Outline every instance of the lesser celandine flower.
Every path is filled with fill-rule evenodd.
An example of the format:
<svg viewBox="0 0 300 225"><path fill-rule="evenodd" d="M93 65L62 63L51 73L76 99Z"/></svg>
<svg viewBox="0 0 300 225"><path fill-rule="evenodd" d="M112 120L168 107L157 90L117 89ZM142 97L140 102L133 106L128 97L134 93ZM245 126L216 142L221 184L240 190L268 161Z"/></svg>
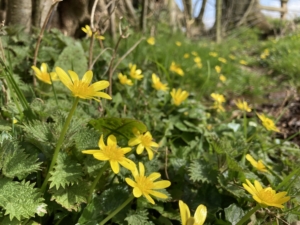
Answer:
<svg viewBox="0 0 300 225"><path fill-rule="evenodd" d="M226 78L222 73L219 77L220 80L224 83L225 83L227 78Z"/></svg>
<svg viewBox="0 0 300 225"><path fill-rule="evenodd" d="M55 70L61 81L72 93L75 97L78 97L84 99L93 99L97 101L99 101L99 97L107 99L111 99L111 97L107 94L101 91L109 86L109 82L107 81L99 81L94 83L90 85L91 82L93 77L93 72L91 71L87 71L84 75L81 81L78 76L74 71L68 70L70 77L68 75L64 70L59 67L56 67Z"/></svg>
<svg viewBox="0 0 300 225"><path fill-rule="evenodd" d="M173 88L171 92L170 92L173 102L176 106L178 106L185 100L186 100L189 95L190 94L186 91L182 91L182 89L177 89L177 90Z"/></svg>
<svg viewBox="0 0 300 225"><path fill-rule="evenodd" d="M171 71L178 74L178 75L183 76L184 76L184 72L179 65L178 65L174 62L172 62L169 69L171 70L169 71Z"/></svg>
<svg viewBox="0 0 300 225"><path fill-rule="evenodd" d="M217 109L218 112L224 112L225 110L223 106L222 107L222 103L226 102L225 101L225 99L223 95L215 93L212 93L211 96L214 100L214 108Z"/></svg>
<svg viewBox="0 0 300 225"><path fill-rule="evenodd" d="M131 64L130 62L129 66L130 70L130 74L129 74L131 78L138 80L141 80L143 78L142 71L143 70L137 69L135 68L137 67L136 64Z"/></svg>
<svg viewBox="0 0 300 225"><path fill-rule="evenodd" d="M182 43L178 41L176 41L175 43L179 48L182 44Z"/></svg>
<svg viewBox="0 0 300 225"><path fill-rule="evenodd" d="M213 57L217 57L218 55L218 53L214 52L209 52L209 55Z"/></svg>
<svg viewBox="0 0 300 225"><path fill-rule="evenodd" d="M189 208L183 201L179 200L179 206L181 219L182 225L203 225L205 221L207 214L207 207L201 204L198 206L195 212L194 217L191 217L190 211Z"/></svg>
<svg viewBox="0 0 300 225"><path fill-rule="evenodd" d="M194 56L198 56L198 53L194 51L193 51L190 53Z"/></svg>
<svg viewBox="0 0 300 225"><path fill-rule="evenodd" d="M144 134L142 134L138 131L134 131L134 133L135 137L130 139L128 142L129 147L130 146L133 146L138 145L136 150L137 154L142 154L145 148L147 152L149 157L149 161L153 159L153 148L158 148L159 146L155 141L154 143L152 136L150 132L148 131Z"/></svg>
<svg viewBox="0 0 300 225"><path fill-rule="evenodd" d="M185 53L183 57L185 58L189 58L189 54L187 53Z"/></svg>
<svg viewBox="0 0 300 225"><path fill-rule="evenodd" d="M230 54L229 57L230 59L235 60L236 58L234 55Z"/></svg>
<svg viewBox="0 0 300 225"><path fill-rule="evenodd" d="M257 115L261 121L263 126L268 130L277 132L281 132L280 131L275 125L273 121L273 120L270 119L263 114L258 114L257 112Z"/></svg>
<svg viewBox="0 0 300 225"><path fill-rule="evenodd" d="M115 136L114 135L110 135L107 140L107 144L106 146L103 140L103 136L102 134L98 143L100 150L83 150L82 153L87 154L91 154L97 159L103 161L109 161L110 165L112 169L115 174L119 173L120 167L119 169L119 164L122 164L121 165L129 170L133 170L135 167L135 163L129 159L125 157L125 154L132 150L131 149L130 147L122 148L117 145L117 141Z"/></svg>
<svg viewBox="0 0 300 225"><path fill-rule="evenodd" d="M147 39L147 43L150 45L155 45L155 38L154 37L150 37Z"/></svg>
<svg viewBox="0 0 300 225"><path fill-rule="evenodd" d="M222 72L221 71L221 67L217 65L216 67L215 65L215 71L218 73Z"/></svg>
<svg viewBox="0 0 300 225"><path fill-rule="evenodd" d="M121 73L119 73L118 76L120 83L124 85L132 86L133 84L133 82L129 79L128 79L126 75L124 75Z"/></svg>
<svg viewBox="0 0 300 225"><path fill-rule="evenodd" d="M235 103L238 108L243 111L250 112L251 112L251 109L246 101L238 99Z"/></svg>
<svg viewBox="0 0 300 225"><path fill-rule="evenodd" d="M158 198L165 199L169 197L161 192L155 191L159 189L164 189L170 186L171 182L166 180L154 181L161 177L161 174L156 172L152 173L147 177L146 175L145 177L145 168L144 166L140 161L139 166L139 171L136 167L133 171L132 169L132 175L133 173L134 180L133 180L129 178L125 178L125 180L129 186L133 187L133 195L137 198L141 197L143 195L150 203L155 204L154 200L153 199L150 195L152 195Z"/></svg>
<svg viewBox="0 0 300 225"><path fill-rule="evenodd" d="M47 65L46 63L42 63L41 66L41 68L39 69L35 66L30 67L34 70L35 74L35 76L40 80L45 83L50 84L52 83L51 80L54 81L59 80L57 74L54 72L48 73L47 70Z"/></svg>
<svg viewBox="0 0 300 225"><path fill-rule="evenodd" d="M160 80L160 79L157 75L153 73L152 76L152 83L153 81L152 87L159 91L159 90L164 91L168 90L167 84L163 84Z"/></svg>
<svg viewBox="0 0 300 225"><path fill-rule="evenodd" d="M247 65L248 63L244 60L240 60L239 63L243 65Z"/></svg>
<svg viewBox="0 0 300 225"><path fill-rule="evenodd" d="M87 26L81 28L83 32L84 32L89 36L87 37L91 37L93 34L93 33L89 25L85 25ZM106 37L96 34L95 33L95 38L99 39L100 40L104 40L105 38Z"/></svg>
<svg viewBox="0 0 300 225"><path fill-rule="evenodd" d="M201 58L199 57L195 57L194 60L195 63L197 63L201 62Z"/></svg>
<svg viewBox="0 0 300 225"><path fill-rule="evenodd" d="M267 168L265 166L262 161L263 160L259 160L257 161L249 154L247 154L246 157L246 159L250 162L253 167L262 172L268 172Z"/></svg>
<svg viewBox="0 0 300 225"><path fill-rule="evenodd" d="M218 60L223 63L227 63L227 60L225 58L219 57Z"/></svg>
<svg viewBox="0 0 300 225"><path fill-rule="evenodd" d="M254 186L247 178L246 180L247 184L243 183L243 187L252 195L253 199L259 203L262 207L272 206L280 208L284 208L283 204L291 199L289 196L286 196L287 192L280 192L278 193L270 187L264 188L263 189L261 185L256 179L254 182Z"/></svg>

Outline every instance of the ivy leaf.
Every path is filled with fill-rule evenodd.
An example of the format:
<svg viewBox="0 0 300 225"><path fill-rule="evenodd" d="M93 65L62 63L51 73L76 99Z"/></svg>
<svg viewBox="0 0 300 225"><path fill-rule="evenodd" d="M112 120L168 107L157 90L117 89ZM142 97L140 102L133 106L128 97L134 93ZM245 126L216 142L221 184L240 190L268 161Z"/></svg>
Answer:
<svg viewBox="0 0 300 225"><path fill-rule="evenodd" d="M27 176L31 173L38 171L40 168L40 162L37 162L37 157L33 155L29 155L25 153L25 151L18 146L18 144L13 142L9 140L4 140L2 144L1 146L0 144L0 168L2 169L2 173L7 177L12 178L17 177L21 180Z"/></svg>
<svg viewBox="0 0 300 225"><path fill-rule="evenodd" d="M117 118L113 117L111 118L104 118L94 119L89 122L94 128L102 133L106 136L113 134L117 136L123 136L129 139L134 136L133 131L134 129L138 129L141 133L147 132L147 128L145 124L140 121L134 119L128 118Z"/></svg>
<svg viewBox="0 0 300 225"><path fill-rule="evenodd" d="M9 215L10 221L14 218L20 220L23 218L29 218L34 217L35 213L40 213L40 209L45 207L45 203L41 203L45 200L41 197L41 193L38 189L34 188L35 184L31 184L28 182L23 181L21 182L14 182L7 178L0 178L0 206L6 210L5 215Z"/></svg>
<svg viewBox="0 0 300 225"><path fill-rule="evenodd" d="M128 225L133 225L148 224L148 214L147 210L140 210L134 211L130 210L130 211L125 219L128 223Z"/></svg>
<svg viewBox="0 0 300 225"><path fill-rule="evenodd" d="M199 160L199 161L196 160L192 162L188 170L189 172L190 179L193 181L200 181L210 183L216 183L217 179L216 179L218 175L218 171L214 170L214 168L207 162L203 160Z"/></svg>
<svg viewBox="0 0 300 225"><path fill-rule="evenodd" d="M64 188L60 187L60 188L56 190L55 188L50 189L51 194L52 192L52 196L51 200L54 200L59 204L69 211L73 210L78 211L80 204L85 203L86 203L87 198L88 194L88 187L86 182L81 182L80 184L76 184L67 186Z"/></svg>
<svg viewBox="0 0 300 225"><path fill-rule="evenodd" d="M81 165L79 164L64 152L59 152L58 158L57 159L57 163L55 167L55 170L51 172L51 176L49 180L50 182L51 180L50 187L51 188L55 186L57 190L61 185L64 189L66 185L72 185L79 182L81 179L83 174L82 171Z"/></svg>
<svg viewBox="0 0 300 225"><path fill-rule="evenodd" d="M225 217L227 221L231 222L232 225L233 225L237 224L244 215L245 214L243 210L235 204L231 204L230 206L224 209L225 213Z"/></svg>

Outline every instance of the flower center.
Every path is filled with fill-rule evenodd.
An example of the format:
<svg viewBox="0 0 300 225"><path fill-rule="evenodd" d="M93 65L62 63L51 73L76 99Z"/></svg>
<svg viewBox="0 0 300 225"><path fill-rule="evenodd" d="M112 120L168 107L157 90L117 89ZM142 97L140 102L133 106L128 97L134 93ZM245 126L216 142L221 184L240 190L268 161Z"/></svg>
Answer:
<svg viewBox="0 0 300 225"><path fill-rule="evenodd" d="M111 160L120 161L124 157L124 153L121 148L117 147L117 145L109 145L111 146L106 146L103 150L104 154Z"/></svg>
<svg viewBox="0 0 300 225"><path fill-rule="evenodd" d="M148 178L145 176L140 176L136 177L136 182L139 189L143 192L147 192L149 190L153 189L153 181L152 181Z"/></svg>
<svg viewBox="0 0 300 225"><path fill-rule="evenodd" d="M151 146L152 138L149 136L145 135L141 135L141 139L140 137L142 145L146 147L150 147Z"/></svg>
<svg viewBox="0 0 300 225"><path fill-rule="evenodd" d="M259 198L265 202L272 202L274 201L275 191L269 187L269 188L262 189L262 190L257 193L259 194L257 194Z"/></svg>
<svg viewBox="0 0 300 225"><path fill-rule="evenodd" d="M75 94L82 95L82 94L87 95L92 94L89 92L92 92L91 88L90 88L88 83L80 81L79 79L78 81L74 81L73 84L73 91L71 91Z"/></svg>

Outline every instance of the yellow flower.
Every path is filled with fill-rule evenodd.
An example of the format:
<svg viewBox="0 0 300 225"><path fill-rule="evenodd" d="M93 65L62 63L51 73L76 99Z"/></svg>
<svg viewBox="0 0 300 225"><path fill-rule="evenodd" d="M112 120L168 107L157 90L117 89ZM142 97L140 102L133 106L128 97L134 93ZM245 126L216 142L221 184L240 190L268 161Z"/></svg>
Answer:
<svg viewBox="0 0 300 225"><path fill-rule="evenodd" d="M262 207L272 206L280 208L285 208L282 204L290 200L290 196L285 197L287 193L288 192L280 192L278 193L270 187L264 188L263 189L261 185L256 179L254 182L254 186L247 178L246 180L247 184L243 183L243 187L252 195L253 199L259 203Z"/></svg>
<svg viewBox="0 0 300 225"><path fill-rule="evenodd" d="M17 122L19 121L15 118L13 118L13 124L19 123Z"/></svg>
<svg viewBox="0 0 300 225"><path fill-rule="evenodd" d="M143 78L142 71L143 70L137 69L136 68L136 64L131 64L130 62L129 66L130 70L130 74L129 74L133 79L140 80Z"/></svg>
<svg viewBox="0 0 300 225"><path fill-rule="evenodd" d="M270 53L269 54L269 49L265 49L261 55L260 56L261 59L264 59L268 57Z"/></svg>
<svg viewBox="0 0 300 225"><path fill-rule="evenodd" d="M223 63L227 63L227 60L225 58L219 57L218 60Z"/></svg>
<svg viewBox="0 0 300 225"><path fill-rule="evenodd" d="M268 118L263 114L258 114L257 112L257 115L261 121L263 126L268 130L277 132L281 132L280 131L275 125L273 121L274 120L272 120Z"/></svg>
<svg viewBox="0 0 300 225"><path fill-rule="evenodd" d="M194 51L193 51L190 53L194 56L198 56L198 53Z"/></svg>
<svg viewBox="0 0 300 225"><path fill-rule="evenodd" d="M83 32L84 32L89 36L87 37L91 37L93 34L93 33L89 25L85 25L87 26L81 28ZM100 40L104 40L105 38L105 37L100 35L96 33L95 34L95 38L96 38Z"/></svg>
<svg viewBox="0 0 300 225"><path fill-rule="evenodd" d="M151 134L149 131L144 134L142 134L138 131L135 131L134 133L135 137L130 139L128 142L129 147L130 146L133 146L138 145L136 150L137 154L142 154L145 148L147 152L149 157L149 161L153 159L153 148L157 148L160 146L155 142L154 142Z"/></svg>
<svg viewBox="0 0 300 225"><path fill-rule="evenodd" d="M118 76L119 80L121 84L126 85L132 86L133 84L131 80L126 77L128 76L121 74L123 73L119 73Z"/></svg>
<svg viewBox="0 0 300 225"><path fill-rule="evenodd" d="M247 65L248 63L244 60L240 60L239 63L243 65Z"/></svg>
<svg viewBox="0 0 300 225"><path fill-rule="evenodd" d="M222 105L223 102L224 104L225 100L224 96L220 94L212 93L211 96L214 100L215 101L214 104L213 108L214 108L219 112L224 112L225 110L223 106Z"/></svg>
<svg viewBox="0 0 300 225"><path fill-rule="evenodd" d="M201 62L201 58L199 57L195 57L194 60L195 63L200 63Z"/></svg>
<svg viewBox="0 0 300 225"><path fill-rule="evenodd" d="M183 76L184 76L184 71L180 68L179 64L178 66L175 62L172 62L169 69L171 70L169 71L171 71L178 74L178 75Z"/></svg>
<svg viewBox="0 0 300 225"><path fill-rule="evenodd" d="M109 161L110 165L112 169L115 174L119 173L120 167L119 169L119 164L122 164L121 165L129 170L134 170L136 166L134 162L129 159L125 157L125 154L131 151L131 147L122 148L118 147L116 138L114 135L110 135L107 140L107 144L106 146L103 140L103 136L102 134L98 143L100 150L83 150L82 153L87 154L91 154L97 159L101 161Z"/></svg>
<svg viewBox="0 0 300 225"><path fill-rule="evenodd" d="M179 200L179 206L181 219L182 225L203 225L205 221L207 214L207 207L201 204L198 206L194 215L194 217L191 217L189 208L183 201Z"/></svg>
<svg viewBox="0 0 300 225"><path fill-rule="evenodd" d="M238 108L243 111L250 112L251 112L251 109L246 101L238 99L235 103Z"/></svg>
<svg viewBox="0 0 300 225"><path fill-rule="evenodd" d="M235 60L236 58L234 55L230 54L229 57L230 59Z"/></svg>
<svg viewBox="0 0 300 225"><path fill-rule="evenodd" d="M153 199L150 195L152 195L158 198L165 199L169 198L168 197L168 196L160 192L159 192L155 190L167 188L171 185L171 182L166 180L162 180L154 182L156 180L161 177L161 174L156 172L152 173L147 177L146 175L145 177L145 168L144 166L140 161L139 166L139 172L137 168L135 168L132 172L134 179L135 180L133 180L129 178L125 178L125 180L129 186L133 187L133 193L134 197L138 198L142 196L143 195L150 203L155 204L154 200Z"/></svg>
<svg viewBox="0 0 300 225"><path fill-rule="evenodd" d="M219 78L224 84L227 78L222 74L219 76Z"/></svg>
<svg viewBox="0 0 300 225"><path fill-rule="evenodd" d="M153 81L152 87L159 91L160 90L164 91L168 90L167 84L163 84L160 80L160 79L157 75L153 73L152 76L152 83Z"/></svg>
<svg viewBox="0 0 300 225"><path fill-rule="evenodd" d="M220 73L221 71L221 67L219 66L215 66L215 69L217 73Z"/></svg>
<svg viewBox="0 0 300 225"><path fill-rule="evenodd" d="M84 75L81 81L78 76L74 71L68 70L70 77L68 75L64 70L59 67L56 67L55 70L61 81L72 93L75 97L78 97L84 99L93 99L97 101L99 101L98 97L104 98L107 99L112 99L109 95L105 93L100 91L108 87L109 86L109 82L104 80L96 82L90 85L91 82L93 77L93 72L91 71L87 71Z"/></svg>
<svg viewBox="0 0 300 225"><path fill-rule="evenodd" d="M185 58L189 58L189 54L187 53L185 53L183 57Z"/></svg>
<svg viewBox="0 0 300 225"><path fill-rule="evenodd" d="M174 103L177 107L178 106L189 96L189 93L186 91L182 91L180 88L176 90L176 89L173 88L171 92L170 93L172 97L173 101L173 105Z"/></svg>
<svg viewBox="0 0 300 225"><path fill-rule="evenodd" d="M213 57L217 57L218 55L218 53L214 52L210 52L209 55Z"/></svg>
<svg viewBox="0 0 300 225"><path fill-rule="evenodd" d="M150 37L147 39L147 43L150 45L155 45L155 38L154 37Z"/></svg>
<svg viewBox="0 0 300 225"><path fill-rule="evenodd" d="M196 64L199 69L203 68L202 67L202 63L201 62L197 62Z"/></svg>
<svg viewBox="0 0 300 225"><path fill-rule="evenodd" d="M250 162L253 167L262 172L268 172L268 171L264 164L263 164L262 160L257 161L255 160L254 159L250 154L247 154L246 157L246 159Z"/></svg>
<svg viewBox="0 0 300 225"><path fill-rule="evenodd" d="M41 66L41 68L39 69L35 66L30 67L34 70L35 74L35 76L40 80L45 83L50 84L52 83L51 80L54 81L59 80L56 73L54 72L48 73L47 70L47 65L46 63L42 63ZM51 79L50 77L51 75Z"/></svg>
<svg viewBox="0 0 300 225"><path fill-rule="evenodd" d="M182 44L182 43L178 41L176 41L175 43L179 48Z"/></svg>

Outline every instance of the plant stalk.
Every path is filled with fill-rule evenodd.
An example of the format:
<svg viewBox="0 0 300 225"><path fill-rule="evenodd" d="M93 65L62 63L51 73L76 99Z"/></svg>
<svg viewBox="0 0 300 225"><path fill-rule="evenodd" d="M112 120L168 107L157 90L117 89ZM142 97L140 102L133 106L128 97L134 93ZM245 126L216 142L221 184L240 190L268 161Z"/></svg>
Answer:
<svg viewBox="0 0 300 225"><path fill-rule="evenodd" d="M256 206L245 215L242 217L242 219L235 225L243 225L251 216L253 214L262 207L258 204Z"/></svg>

